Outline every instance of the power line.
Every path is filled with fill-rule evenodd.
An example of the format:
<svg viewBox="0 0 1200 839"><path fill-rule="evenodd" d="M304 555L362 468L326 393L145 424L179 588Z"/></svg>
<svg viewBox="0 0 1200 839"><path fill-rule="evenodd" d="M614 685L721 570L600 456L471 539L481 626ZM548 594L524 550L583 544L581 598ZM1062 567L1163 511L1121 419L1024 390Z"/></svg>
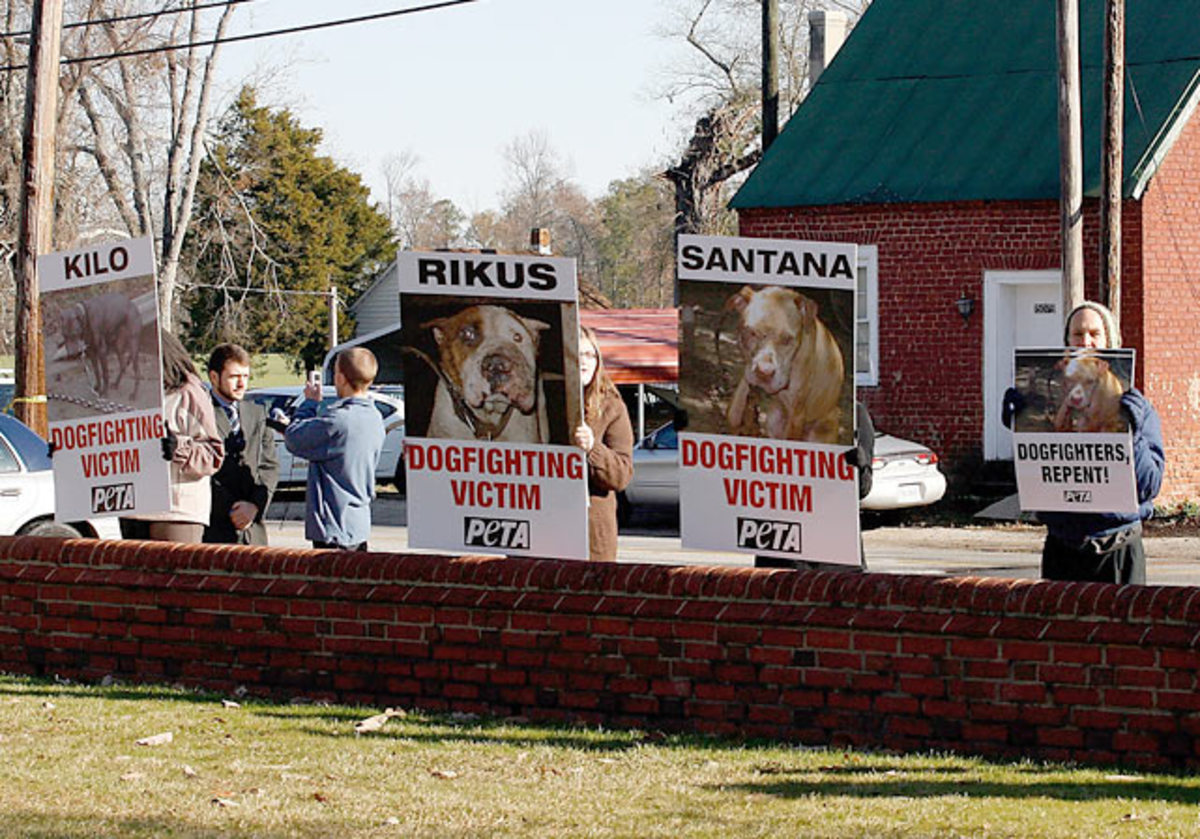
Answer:
<svg viewBox="0 0 1200 839"><path fill-rule="evenodd" d="M65 65L92 62L194 48L246 41L367 22L473 3L478 0L445 0L425 5L365 15L254 33L176 44L90 56L63 59L59 65ZM0 72L10 72L28 69L27 64L0 66Z"/></svg>
<svg viewBox="0 0 1200 839"><path fill-rule="evenodd" d="M65 23L62 27L64 30L112 23L125 22L142 19L161 17L167 15L198 11L215 7L234 5L251 1L249 0L218 0L212 2L177 8L168 8L153 12L148 12ZM31 29L0 33L0 38L15 38L31 35Z"/></svg>

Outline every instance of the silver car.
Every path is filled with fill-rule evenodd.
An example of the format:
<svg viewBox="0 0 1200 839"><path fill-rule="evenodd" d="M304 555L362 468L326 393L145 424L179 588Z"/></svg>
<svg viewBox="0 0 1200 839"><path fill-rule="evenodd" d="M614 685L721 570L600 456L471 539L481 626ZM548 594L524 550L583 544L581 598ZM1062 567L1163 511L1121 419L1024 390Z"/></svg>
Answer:
<svg viewBox="0 0 1200 839"><path fill-rule="evenodd" d="M872 467L872 489L860 505L863 510L889 510L933 504L942 498L946 489L946 479L937 466L939 456L925 446L887 434L876 434ZM635 508L678 509L679 493L678 438L674 426L669 423L644 436L635 446L633 453L634 476L630 484L618 499L618 511L622 521L627 521Z"/></svg>
<svg viewBox="0 0 1200 839"><path fill-rule="evenodd" d="M372 390L369 394L384 422L386 434L376 473L376 480L381 483L393 483L403 491L405 476L402 457L405 423L403 395ZM304 400L303 386L283 386L254 389L246 392L245 399L263 405L269 416L276 407L290 416ZM306 483L308 462L291 454L286 447L282 433L276 432L276 448L279 465L279 486L302 484ZM318 413L322 413L337 400L335 387L325 385Z"/></svg>

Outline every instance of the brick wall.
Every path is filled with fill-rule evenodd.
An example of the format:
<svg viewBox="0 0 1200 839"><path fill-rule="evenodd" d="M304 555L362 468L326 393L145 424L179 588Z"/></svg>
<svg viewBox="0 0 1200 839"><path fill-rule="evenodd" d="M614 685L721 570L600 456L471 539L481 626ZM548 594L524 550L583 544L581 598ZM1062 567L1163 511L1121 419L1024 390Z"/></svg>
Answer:
<svg viewBox="0 0 1200 839"><path fill-rule="evenodd" d="M879 385L858 390L880 428L928 444L942 456L951 477L971 475L983 457L983 281L985 271L1060 269L1058 202L974 202L752 209L738 212L741 235L878 245L879 325ZM1195 444L1200 430L1200 379L1193 370L1196 352L1178 352L1200 342L1200 329L1185 334L1195 317L1200 285L1192 281L1200 268L1200 226L1185 227L1183 209L1194 215L1200 195L1196 181L1164 170L1155 179L1176 215L1168 229L1154 219L1162 200L1145 209L1141 202L1127 201L1123 210L1122 329L1125 345L1138 349L1137 382L1162 410L1171 465L1160 503L1197 496L1200 456ZM1085 296L1098 298L1099 250L1098 203L1089 199L1084 214ZM1200 126L1194 125L1167 161L1185 171L1200 172ZM966 326L953 304L963 294L977 300L976 315ZM1150 278L1143 314L1142 271ZM1194 251L1181 254L1180 236ZM1185 393L1186 406L1168 396ZM1160 320L1172 324L1159 338Z"/></svg>
<svg viewBox="0 0 1200 839"><path fill-rule="evenodd" d="M20 538L0 539L0 671L96 680L110 674L128 680L174 683L281 698L296 695L347 702L523 716L530 719L786 739L813 744L851 745L1189 768L1200 766L1200 650L1200 589L634 565L181 546Z"/></svg>
<svg viewBox="0 0 1200 839"><path fill-rule="evenodd" d="M1144 254L1146 389L1161 414L1168 446L1168 477L1171 493L1182 498L1200 499L1200 364L1196 363L1200 356L1200 120L1191 119L1144 195Z"/></svg>

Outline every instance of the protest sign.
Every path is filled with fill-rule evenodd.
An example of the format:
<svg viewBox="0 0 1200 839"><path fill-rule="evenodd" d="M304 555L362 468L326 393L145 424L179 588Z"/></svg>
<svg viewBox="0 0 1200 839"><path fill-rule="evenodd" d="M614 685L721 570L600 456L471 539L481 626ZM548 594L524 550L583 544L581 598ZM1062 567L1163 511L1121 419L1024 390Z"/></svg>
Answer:
<svg viewBox="0 0 1200 839"><path fill-rule="evenodd" d="M45 331L45 374L50 438L53 445L57 520L70 521L93 516L162 512L170 508L169 465L162 457L160 440L165 434L153 246L149 236L39 256L40 308Z"/></svg>
<svg viewBox="0 0 1200 839"><path fill-rule="evenodd" d="M1048 511L1131 513L1138 510L1132 451L1132 437L1119 400L1131 385L1135 351L1128 349L1016 349L1015 354L1015 385L1021 406L1013 418L1015 471L1022 510Z"/></svg>
<svg viewBox="0 0 1200 839"><path fill-rule="evenodd" d="M688 547L747 552L765 556L857 565L859 560L857 472L843 457L854 444L854 351L856 252L855 245L768 239L680 236L678 259L683 329L680 342L680 402L687 415L687 430L680 434L681 541Z"/></svg>
<svg viewBox="0 0 1200 839"><path fill-rule="evenodd" d="M574 430L582 421L576 276L574 260L533 255L403 252L398 258L406 404L406 463L410 546L513 555L584 559L588 556L586 454L571 442Z"/></svg>

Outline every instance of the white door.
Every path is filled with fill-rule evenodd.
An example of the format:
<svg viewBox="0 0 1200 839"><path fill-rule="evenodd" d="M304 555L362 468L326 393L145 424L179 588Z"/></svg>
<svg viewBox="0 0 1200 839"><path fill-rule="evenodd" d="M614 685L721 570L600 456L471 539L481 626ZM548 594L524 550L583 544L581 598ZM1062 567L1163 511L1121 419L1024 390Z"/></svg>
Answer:
<svg viewBox="0 0 1200 839"><path fill-rule="evenodd" d="M984 272L984 456L986 460L1011 459L1013 455L1011 432L1001 424L1002 395L1014 381L1013 350L1019 347L1058 347L1063 345L1063 320L1060 271L1029 271L1025 272Z"/></svg>

